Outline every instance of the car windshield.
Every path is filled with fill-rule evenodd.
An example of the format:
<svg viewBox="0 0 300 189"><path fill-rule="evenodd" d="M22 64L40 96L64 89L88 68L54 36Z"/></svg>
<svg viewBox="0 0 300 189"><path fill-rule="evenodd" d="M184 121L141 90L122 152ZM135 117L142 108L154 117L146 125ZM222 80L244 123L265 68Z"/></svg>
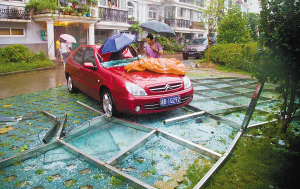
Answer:
<svg viewBox="0 0 300 189"><path fill-rule="evenodd" d="M137 56L139 57L128 58L120 60L109 61L101 63L101 66L106 68L115 67L125 66L132 62L136 60L139 60L146 57L147 56L141 55Z"/></svg>
<svg viewBox="0 0 300 189"><path fill-rule="evenodd" d="M209 43L208 42L208 40L206 39L194 39L189 43L192 45L205 44Z"/></svg>

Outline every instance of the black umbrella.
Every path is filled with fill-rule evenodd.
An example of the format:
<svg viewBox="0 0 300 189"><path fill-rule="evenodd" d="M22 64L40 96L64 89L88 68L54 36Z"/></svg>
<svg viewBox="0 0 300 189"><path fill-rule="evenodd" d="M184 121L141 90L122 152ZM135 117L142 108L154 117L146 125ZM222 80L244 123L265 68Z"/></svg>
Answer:
<svg viewBox="0 0 300 189"><path fill-rule="evenodd" d="M170 26L164 23L160 22L156 20L150 20L152 21L148 21L138 26L140 27L148 32L153 33L155 33L165 37L176 37L176 35L175 33Z"/></svg>

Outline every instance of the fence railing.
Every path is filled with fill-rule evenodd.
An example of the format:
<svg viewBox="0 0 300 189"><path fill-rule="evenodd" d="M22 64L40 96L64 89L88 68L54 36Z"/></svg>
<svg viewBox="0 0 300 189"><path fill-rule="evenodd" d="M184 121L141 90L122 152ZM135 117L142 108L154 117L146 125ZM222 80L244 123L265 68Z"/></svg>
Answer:
<svg viewBox="0 0 300 189"><path fill-rule="evenodd" d="M171 27L187 28L191 27L190 26L190 22L189 20L175 19L165 19L165 23L169 25Z"/></svg>
<svg viewBox="0 0 300 189"><path fill-rule="evenodd" d="M0 8L0 20L1 18L12 19L19 19L30 20L30 15L29 11L24 10L20 10L4 9Z"/></svg>
<svg viewBox="0 0 300 189"><path fill-rule="evenodd" d="M99 16L101 19L101 21L107 21L114 22L127 23L128 19L128 11L124 10L122 10L107 8L99 7Z"/></svg>

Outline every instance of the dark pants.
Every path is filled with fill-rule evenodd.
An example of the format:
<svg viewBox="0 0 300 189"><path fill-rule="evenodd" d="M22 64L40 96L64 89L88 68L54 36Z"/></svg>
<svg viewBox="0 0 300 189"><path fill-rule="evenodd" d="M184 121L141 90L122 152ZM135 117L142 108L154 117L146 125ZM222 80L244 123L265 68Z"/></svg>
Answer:
<svg viewBox="0 0 300 189"><path fill-rule="evenodd" d="M67 58L70 56L68 52L66 53L62 53L63 59L63 64L65 64Z"/></svg>
<svg viewBox="0 0 300 189"><path fill-rule="evenodd" d="M59 59L60 59L60 49L56 49L56 58Z"/></svg>

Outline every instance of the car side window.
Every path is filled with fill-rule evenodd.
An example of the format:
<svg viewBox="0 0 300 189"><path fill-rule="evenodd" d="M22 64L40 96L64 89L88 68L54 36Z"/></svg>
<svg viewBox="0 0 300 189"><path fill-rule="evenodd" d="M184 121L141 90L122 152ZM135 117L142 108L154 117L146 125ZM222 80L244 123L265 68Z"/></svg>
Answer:
<svg viewBox="0 0 300 189"><path fill-rule="evenodd" d="M87 48L86 51L84 59L84 62L89 62L93 63L94 66L96 66L95 56L94 49L90 48Z"/></svg>
<svg viewBox="0 0 300 189"><path fill-rule="evenodd" d="M74 62L75 60L78 64L83 65L83 55L86 48L84 47L83 47L79 49L74 56Z"/></svg>

